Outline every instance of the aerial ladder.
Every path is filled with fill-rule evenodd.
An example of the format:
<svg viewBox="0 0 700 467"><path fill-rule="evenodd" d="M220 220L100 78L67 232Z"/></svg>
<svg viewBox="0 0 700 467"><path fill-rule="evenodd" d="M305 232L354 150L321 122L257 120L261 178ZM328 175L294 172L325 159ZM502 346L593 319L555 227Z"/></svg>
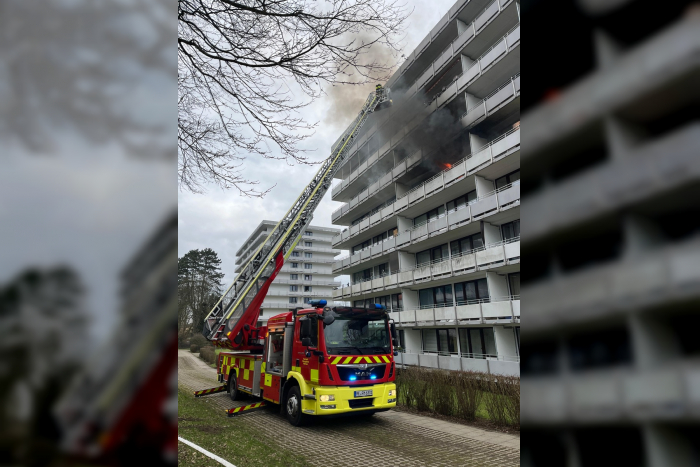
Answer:
<svg viewBox="0 0 700 467"><path fill-rule="evenodd" d="M255 352L262 352L264 336L260 335L256 325L259 315L259 311L270 285L300 240L311 221L313 213L329 188L334 175L349 155L349 150L371 113L391 105L388 88L377 85L374 92L370 93L357 116L342 136L332 148L330 157L324 161L317 173L263 242L244 265L233 283L224 293L205 318L202 334L218 347Z"/></svg>

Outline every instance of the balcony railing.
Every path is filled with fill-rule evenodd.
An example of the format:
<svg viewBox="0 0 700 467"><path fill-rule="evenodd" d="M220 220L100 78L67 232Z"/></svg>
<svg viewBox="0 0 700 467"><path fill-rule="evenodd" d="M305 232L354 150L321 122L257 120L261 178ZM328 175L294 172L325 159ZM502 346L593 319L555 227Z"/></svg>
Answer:
<svg viewBox="0 0 700 467"><path fill-rule="evenodd" d="M422 367L458 371L473 371L492 374L496 374L514 376L519 376L520 372L520 356L493 356L476 354L471 354L467 353L460 355L455 353L443 352L425 352L419 353L405 352L401 352L395 358L397 365L404 366L418 366Z"/></svg>

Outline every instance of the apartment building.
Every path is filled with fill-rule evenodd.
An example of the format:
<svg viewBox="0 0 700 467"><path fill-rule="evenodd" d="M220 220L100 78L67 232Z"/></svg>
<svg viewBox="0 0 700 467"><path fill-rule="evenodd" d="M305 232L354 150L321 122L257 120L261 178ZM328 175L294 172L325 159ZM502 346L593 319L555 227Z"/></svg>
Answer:
<svg viewBox="0 0 700 467"><path fill-rule="evenodd" d="M350 284L334 291L334 298L360 306L373 303L385 304L398 327L402 351L397 361L407 365L508 374L519 374L520 298L520 172L520 40L519 3L514 0L459 0L453 5L387 83L394 105L372 114L359 133L345 163L338 171L331 199L345 203L332 214L332 223L345 227L332 241L332 247L349 251L349 255L334 262L333 273L351 276Z"/></svg>
<svg viewBox="0 0 700 467"><path fill-rule="evenodd" d="M700 123L700 64L697 53L700 36L700 12L678 2L619 1L613 2L545 0L528 12L551 26L537 46L549 44L552 57L565 51L577 63L546 68L552 74L539 82L540 94L557 97L524 105L526 139L523 151L523 252L527 266L523 275L523 312L528 316L522 348L522 457L524 466L644 465L649 466L700 465L700 346L698 338L700 286ZM548 86L560 91L547 93Z"/></svg>
<svg viewBox="0 0 700 467"><path fill-rule="evenodd" d="M271 316L287 311L292 308L305 306L311 299L325 299L331 304L333 299L332 289L341 286L340 282L336 282L332 269L333 260L341 251L331 247L332 238L339 233L339 229L315 226L311 225L306 230L303 238L298 244L271 285L262 306L259 320L263 323ZM236 274L240 271L252 255L274 228L277 222L264 220L256 228L236 254Z"/></svg>

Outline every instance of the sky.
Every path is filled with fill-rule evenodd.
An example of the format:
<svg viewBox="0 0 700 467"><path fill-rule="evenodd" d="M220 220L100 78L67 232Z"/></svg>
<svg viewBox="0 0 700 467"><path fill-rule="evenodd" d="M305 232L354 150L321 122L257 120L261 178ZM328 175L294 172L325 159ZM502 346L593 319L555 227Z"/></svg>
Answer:
<svg viewBox="0 0 700 467"><path fill-rule="evenodd" d="M264 199L242 197L232 190L225 191L211 185L203 195L181 191L178 196L178 253L180 257L192 249L212 248L222 260L222 270L225 274L224 283L228 286L235 276L235 254L261 220L278 221L309 182L318 169L318 165L312 166L299 165L291 166L282 161L273 161L250 157L245 162L244 173L247 178L260 181L259 189L274 187ZM330 155L330 147L358 112L360 107L356 102L357 109L339 119L335 112L333 95L343 94L344 90L325 90L329 94L322 97L301 111L300 115L308 121L320 123L312 137L305 141L303 147L316 150L310 154L310 159L322 160ZM403 54L408 56L453 4L454 0L422 1L406 1L407 9L415 8L406 24ZM332 201L330 188L314 214L312 225L341 228L332 224L331 213L344 203ZM360 100L360 105L374 86L370 84ZM347 280L346 275L339 280Z"/></svg>

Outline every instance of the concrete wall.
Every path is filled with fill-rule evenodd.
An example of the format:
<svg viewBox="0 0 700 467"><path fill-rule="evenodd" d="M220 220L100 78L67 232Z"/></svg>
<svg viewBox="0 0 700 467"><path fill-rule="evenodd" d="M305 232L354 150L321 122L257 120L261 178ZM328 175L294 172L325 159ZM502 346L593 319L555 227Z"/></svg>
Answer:
<svg viewBox="0 0 700 467"><path fill-rule="evenodd" d="M518 355L515 338L514 329L513 327L506 328L502 326L493 326L497 352L499 357L505 356L512 357Z"/></svg>

